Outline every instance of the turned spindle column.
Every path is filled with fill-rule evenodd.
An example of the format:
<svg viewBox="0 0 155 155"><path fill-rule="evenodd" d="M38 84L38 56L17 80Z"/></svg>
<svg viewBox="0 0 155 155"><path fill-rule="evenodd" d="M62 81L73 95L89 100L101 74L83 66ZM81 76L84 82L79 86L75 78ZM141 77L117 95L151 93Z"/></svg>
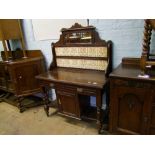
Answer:
<svg viewBox="0 0 155 155"><path fill-rule="evenodd" d="M146 21L145 19L144 29L143 44L142 51L143 51L142 53L140 65L141 67L142 75L146 74L145 73L146 62L149 58L150 46L151 38L152 30L152 26L150 24L148 18Z"/></svg>

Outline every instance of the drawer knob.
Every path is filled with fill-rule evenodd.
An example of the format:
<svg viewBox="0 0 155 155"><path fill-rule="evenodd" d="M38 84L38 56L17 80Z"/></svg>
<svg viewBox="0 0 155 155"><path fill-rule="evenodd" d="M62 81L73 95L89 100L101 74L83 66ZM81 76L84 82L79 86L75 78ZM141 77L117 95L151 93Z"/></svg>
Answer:
<svg viewBox="0 0 155 155"><path fill-rule="evenodd" d="M19 79L22 79L22 76L19 76Z"/></svg>
<svg viewBox="0 0 155 155"><path fill-rule="evenodd" d="M77 92L83 92L83 89L81 88L77 88Z"/></svg>

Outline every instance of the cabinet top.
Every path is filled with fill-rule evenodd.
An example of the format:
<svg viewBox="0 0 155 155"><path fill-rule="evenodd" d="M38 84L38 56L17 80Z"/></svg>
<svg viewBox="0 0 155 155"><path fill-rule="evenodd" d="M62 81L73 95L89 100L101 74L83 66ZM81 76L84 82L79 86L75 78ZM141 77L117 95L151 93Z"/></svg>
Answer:
<svg viewBox="0 0 155 155"><path fill-rule="evenodd" d="M56 68L51 71L42 74L37 76L36 78L40 80L43 80L51 82L60 83L69 84L71 85L84 86L93 88L102 89L105 83L106 83L106 79L104 75L104 72L97 71L91 70L72 69L70 69L60 68Z"/></svg>
<svg viewBox="0 0 155 155"><path fill-rule="evenodd" d="M126 63L122 62L117 68L113 70L114 71L110 74L110 78L119 78L124 79L133 80L148 81L155 82L155 70L149 69L151 70L148 70L147 74L143 76L141 76L141 71L140 66L136 64Z"/></svg>

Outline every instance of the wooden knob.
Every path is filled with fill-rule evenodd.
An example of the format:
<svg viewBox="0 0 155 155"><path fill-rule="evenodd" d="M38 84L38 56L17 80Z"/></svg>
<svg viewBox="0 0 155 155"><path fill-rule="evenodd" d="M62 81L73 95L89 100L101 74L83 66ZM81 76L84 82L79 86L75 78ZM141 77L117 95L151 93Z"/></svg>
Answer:
<svg viewBox="0 0 155 155"><path fill-rule="evenodd" d="M22 76L19 76L19 79L22 79Z"/></svg>

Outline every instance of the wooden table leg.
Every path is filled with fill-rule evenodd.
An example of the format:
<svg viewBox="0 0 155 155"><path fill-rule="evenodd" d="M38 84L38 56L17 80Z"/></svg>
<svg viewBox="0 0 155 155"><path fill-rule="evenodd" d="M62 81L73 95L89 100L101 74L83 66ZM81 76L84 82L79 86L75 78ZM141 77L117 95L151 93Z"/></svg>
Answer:
<svg viewBox="0 0 155 155"><path fill-rule="evenodd" d="M101 94L102 91L101 90L97 90L96 102L97 110L97 119L98 131L99 135L101 132L102 124L101 115L102 101L102 92Z"/></svg>
<svg viewBox="0 0 155 155"><path fill-rule="evenodd" d="M17 97L18 107L20 111L20 113L24 112L25 109L21 102L23 101L21 100L25 99L21 97Z"/></svg>
<svg viewBox="0 0 155 155"><path fill-rule="evenodd" d="M44 109L46 113L47 116L49 116L49 101L48 88L45 86L42 87L43 93L44 107Z"/></svg>

